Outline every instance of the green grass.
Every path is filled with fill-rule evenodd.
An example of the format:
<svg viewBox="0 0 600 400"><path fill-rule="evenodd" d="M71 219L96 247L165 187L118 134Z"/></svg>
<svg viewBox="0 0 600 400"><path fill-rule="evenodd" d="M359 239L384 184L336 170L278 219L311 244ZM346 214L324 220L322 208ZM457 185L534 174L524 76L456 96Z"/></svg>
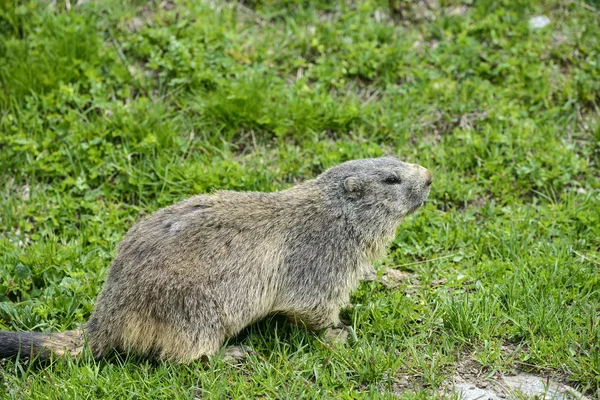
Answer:
<svg viewBox="0 0 600 400"><path fill-rule="evenodd" d="M473 358L487 375L517 369L561 377L592 396L600 396L600 13L594 1L442 1L428 9L421 2L371 0L362 2L250 1L241 7L233 2L146 2L92 1L66 11L64 2L0 0L0 319L0 329L54 331L74 328L89 317L118 242L136 218L189 196L219 188L270 191L285 188L348 159L392 154L432 169L435 178L429 203L402 225L386 259L376 267L398 266L412 275L396 289L374 282L361 284L348 312L357 336L345 345L327 345L321 336L289 326L277 318L261 322L234 340L256 350L247 363L235 367L215 359L207 369L200 363L184 366L130 359L57 361L43 368L9 360L0 365L1 398L236 398L240 397L339 398L431 398L442 382L452 376L460 359ZM546 14L552 23L539 31L528 28L529 17ZM399 382L408 380L410 389L401 392Z"/></svg>

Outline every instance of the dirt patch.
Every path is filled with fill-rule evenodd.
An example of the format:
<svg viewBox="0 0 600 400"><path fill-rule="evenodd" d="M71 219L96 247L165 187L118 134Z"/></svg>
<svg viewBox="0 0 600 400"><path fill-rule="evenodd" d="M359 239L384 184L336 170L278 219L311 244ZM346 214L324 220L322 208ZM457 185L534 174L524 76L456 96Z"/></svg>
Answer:
<svg viewBox="0 0 600 400"><path fill-rule="evenodd" d="M478 362L470 358L466 358L458 363L454 379L455 384L457 383L475 386L481 389L485 389L490 386L490 382L485 371Z"/></svg>
<svg viewBox="0 0 600 400"><path fill-rule="evenodd" d="M443 393L450 395L455 395L462 400L472 400L519 399L532 397L543 399L565 400L576 399L587 399L587 397L571 387L550 376L540 376L522 372L513 375L497 373L486 373L479 363L470 358L465 358L459 362L454 375L451 380L445 381Z"/></svg>
<svg viewBox="0 0 600 400"><path fill-rule="evenodd" d="M586 396L567 384L564 378L551 372L537 374L521 371L502 369L502 372L487 368L476 360L468 353L463 353L455 365L454 373L436 389L437 393L436 398L452 398L462 400L497 400L501 399L518 400L533 398L537 399L568 400L589 400ZM422 382L406 367L402 367L396 372L392 389L392 393L400 397L410 393L415 393L422 389ZM510 344L502 345L502 351L507 358L512 358L521 351L523 347Z"/></svg>

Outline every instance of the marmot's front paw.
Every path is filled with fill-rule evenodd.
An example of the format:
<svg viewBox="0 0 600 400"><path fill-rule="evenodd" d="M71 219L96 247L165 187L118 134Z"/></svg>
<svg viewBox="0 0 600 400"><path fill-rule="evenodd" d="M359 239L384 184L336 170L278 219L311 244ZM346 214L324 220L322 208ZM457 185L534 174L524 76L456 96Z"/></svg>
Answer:
<svg viewBox="0 0 600 400"><path fill-rule="evenodd" d="M374 266L370 265L369 265L362 270L359 279L361 281L369 282L377 280L377 272Z"/></svg>

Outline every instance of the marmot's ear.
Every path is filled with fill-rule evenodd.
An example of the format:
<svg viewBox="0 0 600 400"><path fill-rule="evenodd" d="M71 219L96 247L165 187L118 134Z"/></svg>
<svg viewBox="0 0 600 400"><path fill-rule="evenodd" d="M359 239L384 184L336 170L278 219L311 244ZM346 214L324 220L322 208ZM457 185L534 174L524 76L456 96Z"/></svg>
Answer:
<svg viewBox="0 0 600 400"><path fill-rule="evenodd" d="M344 187L348 193L357 194L358 194L362 191L363 187L363 183L359 178L355 177L349 177L345 179L344 183Z"/></svg>

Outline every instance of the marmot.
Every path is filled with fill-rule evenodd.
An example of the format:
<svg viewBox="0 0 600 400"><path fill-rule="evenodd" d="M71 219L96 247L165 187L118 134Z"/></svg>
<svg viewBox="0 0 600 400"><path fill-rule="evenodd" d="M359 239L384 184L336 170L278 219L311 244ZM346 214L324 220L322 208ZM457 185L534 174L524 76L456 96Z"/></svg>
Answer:
<svg viewBox="0 0 600 400"><path fill-rule="evenodd" d="M254 322L272 314L282 314L302 323L310 330L340 326L339 310L349 304L350 291L356 287L362 271L383 255L401 220L421 206L429 194L432 177L430 171L418 165L405 163L393 157L349 161L330 168L316 178L279 192L270 193L219 191L209 195L198 195L157 211L134 225L121 243L93 313L82 329L60 333L0 332L0 357L62 355L68 350L71 355L81 352L85 339L94 357L101 357L111 350L130 351L152 358L187 362L217 353L226 340Z"/></svg>

